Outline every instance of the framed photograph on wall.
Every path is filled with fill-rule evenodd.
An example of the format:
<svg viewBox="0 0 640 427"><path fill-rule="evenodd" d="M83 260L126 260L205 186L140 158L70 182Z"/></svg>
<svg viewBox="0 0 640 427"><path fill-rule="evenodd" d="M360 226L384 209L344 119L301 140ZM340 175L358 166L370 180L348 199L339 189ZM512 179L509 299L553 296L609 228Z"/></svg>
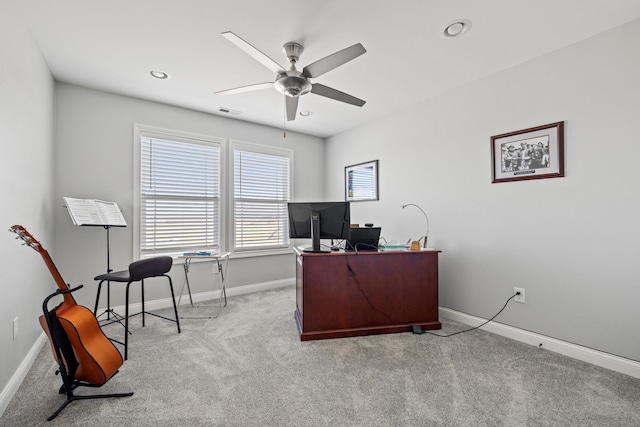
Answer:
<svg viewBox="0 0 640 427"><path fill-rule="evenodd" d="M379 200L378 189L378 160L376 160L345 167L345 201L362 201Z"/></svg>
<svg viewBox="0 0 640 427"><path fill-rule="evenodd" d="M492 171L492 183L560 177L564 177L564 140L563 121L508 133L491 137Z"/></svg>

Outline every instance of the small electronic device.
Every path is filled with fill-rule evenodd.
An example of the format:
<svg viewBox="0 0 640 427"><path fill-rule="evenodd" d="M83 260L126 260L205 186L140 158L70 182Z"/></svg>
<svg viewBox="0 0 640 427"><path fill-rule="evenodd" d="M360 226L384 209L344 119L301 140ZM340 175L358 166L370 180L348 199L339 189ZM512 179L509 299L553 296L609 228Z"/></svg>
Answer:
<svg viewBox="0 0 640 427"><path fill-rule="evenodd" d="M381 232L381 227L366 227L362 228L351 228L351 235L347 240L345 250L363 251L370 250L377 251Z"/></svg>

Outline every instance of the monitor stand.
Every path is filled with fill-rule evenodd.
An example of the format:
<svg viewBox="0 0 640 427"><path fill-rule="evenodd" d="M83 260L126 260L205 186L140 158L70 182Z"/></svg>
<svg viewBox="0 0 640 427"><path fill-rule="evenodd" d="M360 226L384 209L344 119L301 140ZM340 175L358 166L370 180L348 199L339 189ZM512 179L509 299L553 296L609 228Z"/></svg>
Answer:
<svg viewBox="0 0 640 427"><path fill-rule="evenodd" d="M321 250L316 250L312 248L307 248L309 249L302 249L302 252L305 253L329 253L332 251L328 250L324 250L320 249Z"/></svg>
<svg viewBox="0 0 640 427"><path fill-rule="evenodd" d="M311 249L304 249L303 252L308 253L327 253L331 251L321 249L320 240L320 212L316 211L311 211L311 233L312 245Z"/></svg>

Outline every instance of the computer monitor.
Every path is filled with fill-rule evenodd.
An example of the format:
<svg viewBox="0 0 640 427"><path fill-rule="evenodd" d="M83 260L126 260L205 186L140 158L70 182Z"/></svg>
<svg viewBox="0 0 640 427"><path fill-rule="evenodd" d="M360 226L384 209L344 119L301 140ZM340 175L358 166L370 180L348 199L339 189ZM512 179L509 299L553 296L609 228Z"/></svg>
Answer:
<svg viewBox="0 0 640 427"><path fill-rule="evenodd" d="M349 202L310 202L306 203L298 202L293 203L288 203L289 223L289 238L310 238L312 241L312 247L304 252L330 252L321 249L320 244L320 239L348 239L350 236L350 206Z"/></svg>

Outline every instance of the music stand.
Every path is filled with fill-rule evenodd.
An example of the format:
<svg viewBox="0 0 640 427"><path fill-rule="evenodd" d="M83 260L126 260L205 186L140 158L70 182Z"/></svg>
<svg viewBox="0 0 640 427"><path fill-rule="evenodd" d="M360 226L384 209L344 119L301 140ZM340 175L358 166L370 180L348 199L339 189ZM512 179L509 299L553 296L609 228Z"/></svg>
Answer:
<svg viewBox="0 0 640 427"><path fill-rule="evenodd" d="M107 307L101 314L97 315L97 305L98 301L96 299L96 305L94 309L94 314L96 314L96 317L99 321L99 318L106 314L107 316L106 318L107 322L100 325L105 326L117 322L121 324L124 327L122 320L124 320L124 317L115 312L111 307L110 302L110 281L107 281ZM106 231L106 238L107 270L107 274L111 273L114 270L110 268L110 228L114 227L114 225L102 225ZM112 314L115 320L111 321L110 322Z"/></svg>
<svg viewBox="0 0 640 427"><path fill-rule="evenodd" d="M82 199L63 197L64 201L74 225L87 226L98 226L103 227L106 231L106 235L107 275L113 271L110 267L110 229L113 227L126 227L127 225L121 211L116 202L109 202L93 199ZM116 322L120 323L124 327L123 321L124 317L118 314L111 308L110 301L110 283L108 280L107 285L107 308L99 316L97 313L98 298L95 304L94 313L98 319L106 313L108 322L100 325L103 326ZM111 320L112 315L115 320Z"/></svg>

